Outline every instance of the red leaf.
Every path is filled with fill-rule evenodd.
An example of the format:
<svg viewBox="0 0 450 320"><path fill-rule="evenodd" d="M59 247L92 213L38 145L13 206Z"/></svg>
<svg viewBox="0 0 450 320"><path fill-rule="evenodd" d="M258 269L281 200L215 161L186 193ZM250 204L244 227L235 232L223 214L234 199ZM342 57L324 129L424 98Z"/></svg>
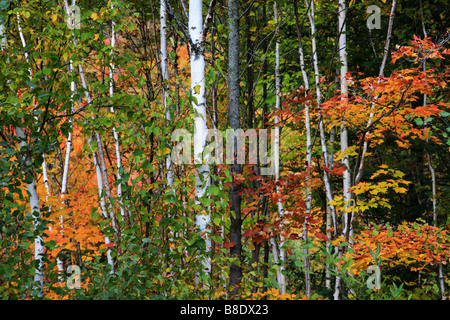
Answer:
<svg viewBox="0 0 450 320"><path fill-rule="evenodd" d="M235 242L224 242L223 245L224 248L228 249L234 246L235 246Z"/></svg>
<svg viewBox="0 0 450 320"><path fill-rule="evenodd" d="M330 169L328 167L324 166L321 167L327 172L331 174L333 174L337 175L342 176L344 171L345 171L348 169L344 166L340 166L339 164L335 163L331 166L333 167Z"/></svg>
<svg viewBox="0 0 450 320"><path fill-rule="evenodd" d="M243 234L242 236L245 237L252 237L259 231L256 229L248 229L250 230L246 230Z"/></svg>
<svg viewBox="0 0 450 320"><path fill-rule="evenodd" d="M319 239L326 240L324 241L329 241L328 237L324 234L320 232L316 232L318 233L315 233L315 236Z"/></svg>
<svg viewBox="0 0 450 320"><path fill-rule="evenodd" d="M292 255L293 254L290 248L288 247L287 246L286 250L289 255Z"/></svg>

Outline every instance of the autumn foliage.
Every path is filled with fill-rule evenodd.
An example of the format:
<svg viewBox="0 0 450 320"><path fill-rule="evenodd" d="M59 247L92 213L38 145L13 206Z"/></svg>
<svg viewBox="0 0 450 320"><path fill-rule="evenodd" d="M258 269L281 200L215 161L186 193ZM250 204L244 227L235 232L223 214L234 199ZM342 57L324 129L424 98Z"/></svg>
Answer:
<svg viewBox="0 0 450 320"><path fill-rule="evenodd" d="M237 173L229 163L209 165L210 183L203 197L196 197L196 190L204 181L195 178L199 167L194 163L173 164L170 157L176 143L171 135L177 128L195 133L194 93L189 89L192 43L188 42L177 12L169 10L168 65L170 80L162 80L161 70L159 17L154 8L138 9L139 3L80 3L85 9L82 29L68 32L62 13L64 9L50 0L41 5L33 1L5 9L7 39L0 55L2 90L0 97L0 297L7 299L190 299L322 300L333 299L336 291L341 299L444 299L448 297L450 248L449 191L450 114L448 30L439 42L430 37L398 33L398 44L389 55L386 72L374 77L373 66L358 55L363 43L350 49L355 58L345 77L349 93L340 92L331 70L341 67L335 52L320 51L322 77L310 72L317 88L305 89L298 59L298 42L302 40L305 55L310 55L311 35L303 35L290 3L278 4L288 19L279 24L266 17L267 1L248 2L244 20L247 51L241 80L242 129L280 129L279 176L260 174L264 164L244 164ZM211 27L205 35L205 50L208 117L206 124L223 132L229 127L227 85L226 26L218 19L226 16L224 7L217 5ZM272 42L275 33L282 44L282 92L276 94ZM240 244L233 240L230 220L235 219L230 196L233 187L240 201ZM367 289L368 268L375 265L381 269L383 285L380 290ZM317 23L323 27L332 4L316 0L321 15ZM240 283L230 288L230 266L239 266ZM73 288L74 275L66 273L69 266L79 267L81 286ZM345 199L343 175L351 170L350 197ZM200 232L196 226L207 211L209 219L206 231ZM338 148L344 127L348 132L348 149ZM39 212L33 206L31 184L35 183ZM63 172L68 173L67 190L61 194ZM43 258L33 255L40 244L45 248ZM270 137L268 154L273 155L275 142ZM237 245L242 246L239 257L231 253ZM36 281L39 270L43 270L42 285ZM284 275L287 289L283 293L280 284ZM325 33L324 44L336 36ZM276 98L281 100L280 108L274 108ZM353 4L361 8L367 0ZM28 42L24 47L19 34ZM312 133L307 137L307 122ZM319 104L317 94L324 94ZM20 138L21 127L26 137Z"/></svg>

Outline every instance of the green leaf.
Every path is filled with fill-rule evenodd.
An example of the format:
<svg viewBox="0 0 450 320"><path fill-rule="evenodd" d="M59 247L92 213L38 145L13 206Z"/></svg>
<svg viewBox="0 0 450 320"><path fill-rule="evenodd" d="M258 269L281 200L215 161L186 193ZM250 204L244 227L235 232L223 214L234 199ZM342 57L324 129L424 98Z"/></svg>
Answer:
<svg viewBox="0 0 450 320"><path fill-rule="evenodd" d="M56 246L56 242L55 240L51 240L49 241L48 241L45 243L47 248L50 250L53 250Z"/></svg>
<svg viewBox="0 0 450 320"><path fill-rule="evenodd" d="M387 235L389 237L393 237L393 230L391 229L389 229Z"/></svg>

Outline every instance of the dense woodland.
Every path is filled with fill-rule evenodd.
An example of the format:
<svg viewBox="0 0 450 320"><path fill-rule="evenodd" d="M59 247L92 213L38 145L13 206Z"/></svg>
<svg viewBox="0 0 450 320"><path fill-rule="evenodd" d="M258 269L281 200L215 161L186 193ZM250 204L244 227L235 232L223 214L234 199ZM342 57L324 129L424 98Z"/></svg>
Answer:
<svg viewBox="0 0 450 320"><path fill-rule="evenodd" d="M448 299L450 283L450 175L449 8L447 0L160 0L72 0L34 0L24 1L0 0L1 53L0 58L0 298L5 299L302 299L343 300ZM239 163L237 147L231 153L231 161L206 161L220 149L218 134L235 147L238 142L226 132L257 132L259 139L267 132L267 154L259 150L256 161L250 161L250 144L245 144L245 163ZM179 144L189 146L188 161L176 161ZM182 139L173 136L174 132L186 132Z"/></svg>

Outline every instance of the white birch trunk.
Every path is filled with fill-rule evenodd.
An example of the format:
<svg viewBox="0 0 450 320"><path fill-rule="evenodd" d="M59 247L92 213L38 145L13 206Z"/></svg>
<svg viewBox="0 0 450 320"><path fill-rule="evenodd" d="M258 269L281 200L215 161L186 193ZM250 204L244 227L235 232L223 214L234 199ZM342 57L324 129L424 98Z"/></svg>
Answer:
<svg viewBox="0 0 450 320"><path fill-rule="evenodd" d="M72 132L73 124L73 120L69 119L70 124L70 128L68 136L66 143L66 147L64 160L63 171L61 182L61 200L63 201L66 192L68 187L68 176L70 164L70 157L72 146L72 141L73 137ZM71 95L70 100L72 101L72 105L71 112L73 112L73 97L76 92L76 85L74 81L71 81ZM74 70L72 61L69 61L69 73L73 73Z"/></svg>
<svg viewBox="0 0 450 320"><path fill-rule="evenodd" d="M190 49L191 87L192 97L197 100L193 102L193 108L195 113L194 124L194 162L199 166L196 172L195 193L196 204L200 204L199 199L205 196L207 188L210 185L209 168L208 164L202 164L202 153L206 144L207 138L207 119L206 108L205 85L205 68L204 45L202 37L203 30L202 7L202 0L189 0L189 16L188 27L191 44ZM211 241L209 235L210 212L203 211L196 214L196 223L202 236L206 243L207 252L203 262L204 272L209 273L211 270L211 262L208 254L211 248Z"/></svg>
<svg viewBox="0 0 450 320"><path fill-rule="evenodd" d="M276 39L275 57L275 78L276 98L276 102L275 109L280 111L280 106L281 102L280 97L281 90L280 75L280 43L278 27L279 18L278 13L277 3L275 0L274 5L274 17L275 25L277 25L276 33L277 41ZM278 254L279 254L280 266L277 270L277 276L280 294L286 294L286 276L282 273L285 269L286 256L286 252L281 248L285 241L284 237L280 235L280 240ZM279 178L279 156L280 138L279 117L275 115L274 123L275 121L275 140L273 154L274 152L275 179L278 180ZM280 199L278 202L278 215L282 218L284 214L284 208ZM275 242L275 238L271 241ZM278 193L278 186L276 190Z"/></svg>
<svg viewBox="0 0 450 320"><path fill-rule="evenodd" d="M71 118L68 120L70 124L70 128L66 143L66 148L65 152L63 168L61 182L60 198L61 202L61 210L62 208L62 204L68 205L67 200L65 204L64 198L67 192L68 188L68 178L70 166L70 158L72 146L72 141L73 137L72 132L73 125L73 121ZM73 105L73 97L76 92L76 85L74 81L71 81L71 96L70 98L72 103L71 112L74 110ZM64 271L64 262L58 257L56 257L58 271L62 274ZM64 225L64 217L60 215L59 221L62 230ZM73 65L71 59L69 62L69 72L73 74ZM63 281L65 279L62 277L60 277L59 281ZM61 229L61 235L63 233Z"/></svg>
<svg viewBox="0 0 450 320"><path fill-rule="evenodd" d="M31 213L33 218L34 228L38 229L41 223L41 219L42 219L36 185L34 177L34 171L32 168L32 163L30 157L30 152L28 143L26 141L26 137L21 127L17 127L15 128L17 136L20 140L19 145L21 150L23 150L27 153L23 156L22 164L25 168L25 174L31 177L31 182L27 184L27 188L30 198L30 205ZM34 254L34 260L38 262L38 266L35 271L34 281L39 284L39 297L43 297L43 286L44 282L43 269L43 261L42 261L45 250L43 237L38 234L34 240L35 251Z"/></svg>
<svg viewBox="0 0 450 320"><path fill-rule="evenodd" d="M50 194L50 190L48 178L48 174L46 160L45 154L42 155L43 159L42 168L44 185L46 190L46 203L48 203L49 198ZM50 205L48 209L50 213L51 211L51 207Z"/></svg>
<svg viewBox="0 0 450 320"><path fill-rule="evenodd" d="M166 7L165 0L161 0L160 7L160 31L161 35L160 42L160 58L161 62L162 84L162 98L163 108L165 111L165 116L167 124L170 124L171 120L171 114L167 104L167 101L169 86L168 55L167 50L167 12ZM173 184L174 174L170 154L168 154L166 158L167 184L170 188Z"/></svg>
<svg viewBox="0 0 450 320"><path fill-rule="evenodd" d="M73 134L72 136L73 120L69 118L70 128L68 136L66 143L66 147L64 160L62 176L61 183L61 201L64 201L65 194L68 189L68 177L70 165L70 158L72 146ZM72 104L71 112L73 112L73 97L76 92L76 85L73 80L71 83L71 95L70 99ZM72 61L69 61L69 70L72 74L74 72Z"/></svg>
<svg viewBox="0 0 450 320"><path fill-rule="evenodd" d="M96 130L95 135L95 136L97 147L98 157L102 175L104 189L108 204L108 212L109 210L112 226L113 228L116 232L117 234L118 229L116 224L114 210L112 206L111 198L112 198L111 190L109 185L107 168L105 160L105 154L104 156L102 141L99 133Z"/></svg>
<svg viewBox="0 0 450 320"><path fill-rule="evenodd" d="M340 83L341 95L344 95L343 101L346 101L348 92L348 85L346 79L348 68L346 46L346 12L347 10L345 0L339 0L338 13L338 22L339 42L338 40L339 48L338 50L339 54L339 59L341 64L340 73ZM344 155L342 159L342 164L347 168L343 173L343 199L347 204L346 209L351 206L349 203L351 196L349 190L351 187L351 179L350 164L348 155ZM340 135L341 153L345 152L349 146L348 143L348 130L344 123L342 123ZM349 228L349 235L353 237L353 231L352 224L348 220L348 213L346 210L343 215L343 228L342 233L344 236ZM351 219L353 221L353 215Z"/></svg>
<svg viewBox="0 0 450 320"><path fill-rule="evenodd" d="M103 181L101 169L97 157L97 153L93 151L93 160L96 173L97 180L98 190L100 201L100 208L104 219L109 219L108 212L106 206L104 191L103 186ZM111 255L111 249L108 247L106 251L108 264L112 267L110 273L112 274L115 272L114 267L114 262ZM107 245L111 243L109 237L105 235L105 244ZM88 141L89 148L92 150L91 142L92 138L89 138Z"/></svg>
<svg viewBox="0 0 450 320"><path fill-rule="evenodd" d="M39 202L39 197L37 193L36 183L34 177L34 171L32 165L30 152L28 143L26 141L26 136L22 128L16 127L15 129L17 137L20 139L19 144L21 151L23 148L26 153L22 159L22 165L25 171L25 175L31 177L31 182L27 184L27 188L30 198L30 208L35 230L39 228L42 218ZM34 260L38 262L38 266L35 271L34 281L39 284L39 291L38 296L42 298L43 294L44 279L43 272L43 261L42 261L45 250L43 237L41 235L37 235L34 241L35 248L34 256ZM26 44L20 23L20 18L19 13L17 15L19 35L23 46L25 49ZM48 189L48 181L46 170L46 163L44 157L43 165L43 169L45 176L44 180L47 180L46 186ZM6 40L6 34L2 39L2 50ZM25 58L28 59L28 53L25 51ZM31 69L29 69L29 76L32 77ZM3 30L4 26L2 25L1 29Z"/></svg>
<svg viewBox="0 0 450 320"><path fill-rule="evenodd" d="M71 128L68 135L66 143L66 148L64 160L62 176L61 183L61 193L60 197L61 203L61 209L64 202L64 198L67 192L68 184L68 177L70 165L70 158L72 146L72 120L69 120ZM59 272L62 273L64 272L64 262L57 256L57 267ZM62 230L64 225L64 217L60 215L59 221Z"/></svg>
<svg viewBox="0 0 450 320"><path fill-rule="evenodd" d="M123 202L123 195L122 186L123 184L121 171L123 167L122 162L122 158L120 149L120 145L119 136L114 125L112 129L113 134L115 151L116 157L116 177L119 182L117 186L117 194L120 207L120 213L122 217L126 217L126 213ZM113 63L110 63L109 68L109 78L110 76L109 91L110 97L113 98L114 94L114 71L115 67ZM114 49L116 41L115 22L111 20L111 45ZM114 108L111 104L110 112L114 113ZM111 9L114 7L111 3ZM111 51L111 55L114 53Z"/></svg>

